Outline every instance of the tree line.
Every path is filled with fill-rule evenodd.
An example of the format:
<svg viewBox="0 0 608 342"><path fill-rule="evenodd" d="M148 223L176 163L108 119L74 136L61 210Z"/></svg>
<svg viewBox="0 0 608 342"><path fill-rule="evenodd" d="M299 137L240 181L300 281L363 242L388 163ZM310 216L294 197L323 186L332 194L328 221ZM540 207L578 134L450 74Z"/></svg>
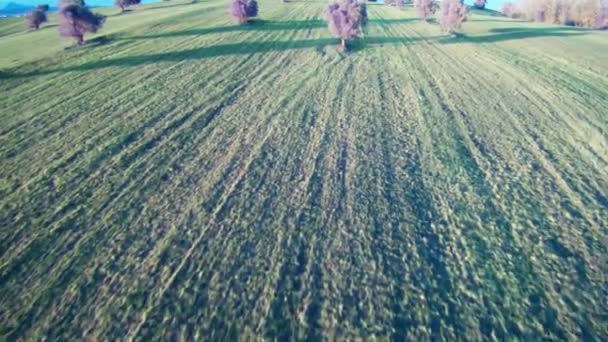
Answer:
<svg viewBox="0 0 608 342"><path fill-rule="evenodd" d="M597 29L608 29L608 0L521 0L517 2L511 1L504 3L501 10L503 14L511 18L562 25L587 27Z"/></svg>
<svg viewBox="0 0 608 342"><path fill-rule="evenodd" d="M508 2L503 5L502 12L512 18L521 18L534 21L599 28L604 29L608 28L608 0L521 0L520 3ZM324 12L330 33L341 41L337 48L342 51L348 50L348 42L359 37L367 20L367 9L365 0L344 0L328 4ZM63 37L74 38L77 44L83 44L85 33L95 33L105 24L105 16L91 12L86 6L84 0L60 0L58 13L59 23L59 34ZM439 5L433 0L413 0L413 6L420 18L429 23L429 18L438 11L438 23L446 33L454 33L468 18L468 7L460 0L442 0ZM239 25L248 24L250 19L256 17L259 11L257 0L230 0L229 13ZM39 5L25 16L27 26L33 30L39 29L40 25L47 21L46 13L49 9L49 5ZM123 13L127 7L139 4L142 0L113 0ZM385 0L386 5L402 8L405 0ZM473 0L474 7L484 10L487 0Z"/></svg>

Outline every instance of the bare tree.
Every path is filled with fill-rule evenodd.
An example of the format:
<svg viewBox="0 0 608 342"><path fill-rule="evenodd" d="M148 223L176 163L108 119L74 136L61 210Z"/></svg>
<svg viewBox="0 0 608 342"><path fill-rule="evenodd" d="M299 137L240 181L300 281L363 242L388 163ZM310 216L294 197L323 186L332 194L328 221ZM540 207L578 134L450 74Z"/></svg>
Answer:
<svg viewBox="0 0 608 342"><path fill-rule="evenodd" d="M439 22L441 26L445 31L449 33L453 33L457 29L461 27L463 22L467 20L467 9L465 5L458 0L442 0L441 5L439 18Z"/></svg>
<svg viewBox="0 0 608 342"><path fill-rule="evenodd" d="M70 5L60 8L59 15L59 31L61 36L74 38L79 45L84 44L84 37L85 33L96 33L102 26L105 21L105 16L93 13L88 9L82 6L76 5Z"/></svg>

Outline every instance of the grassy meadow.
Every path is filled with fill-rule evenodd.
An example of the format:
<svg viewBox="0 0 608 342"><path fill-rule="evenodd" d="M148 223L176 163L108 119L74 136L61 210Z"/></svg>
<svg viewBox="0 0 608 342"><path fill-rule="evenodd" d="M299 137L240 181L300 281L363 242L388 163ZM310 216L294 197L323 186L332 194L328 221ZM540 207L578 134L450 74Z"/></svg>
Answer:
<svg viewBox="0 0 608 342"><path fill-rule="evenodd" d="M522 22L474 11L456 38L443 34L437 24L420 22L413 9L370 4L364 34L345 55L338 52L321 14L327 2L260 0L260 15L250 25L236 26L228 16L227 0L173 1L135 7L124 15L117 9L97 9L108 16L105 26L81 48L58 36L55 16L37 32L27 32L21 18L0 19L0 340L313 340L570 340L600 340L608 335L608 32Z"/></svg>

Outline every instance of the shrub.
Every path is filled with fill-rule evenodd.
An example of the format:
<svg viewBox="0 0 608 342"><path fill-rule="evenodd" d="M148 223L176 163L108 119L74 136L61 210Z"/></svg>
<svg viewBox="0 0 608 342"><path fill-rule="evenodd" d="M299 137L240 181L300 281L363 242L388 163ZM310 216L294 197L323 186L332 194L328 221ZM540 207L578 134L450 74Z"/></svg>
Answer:
<svg viewBox="0 0 608 342"><path fill-rule="evenodd" d="M477 9L485 9L485 8L487 1L485 0L475 0L473 4Z"/></svg>
<svg viewBox="0 0 608 342"><path fill-rule="evenodd" d="M434 14L436 9L435 6L434 0L414 0L414 6L418 14L423 20L427 20L427 19L430 15Z"/></svg>
<svg viewBox="0 0 608 342"><path fill-rule="evenodd" d="M38 30L41 24L47 21L47 18L45 12L37 9L32 11L31 11L26 14L25 19L27 27L33 30Z"/></svg>
<svg viewBox="0 0 608 342"><path fill-rule="evenodd" d="M341 2L329 4L326 8L325 12L329 29L332 35L341 40L341 48L345 51L347 48L346 41L357 38L360 32L360 28L368 13L362 15L360 4L355 0L345 0Z"/></svg>
<svg viewBox="0 0 608 342"><path fill-rule="evenodd" d="M230 13L237 21L239 24L243 24L247 22L250 18L258 16L258 5L256 0L231 0Z"/></svg>
<svg viewBox="0 0 608 342"><path fill-rule="evenodd" d="M36 10L38 10L44 12L48 12L49 8L49 5L47 4L39 4L38 6L37 4Z"/></svg>
<svg viewBox="0 0 608 342"><path fill-rule="evenodd" d="M458 0L442 0L441 5L439 18L439 22L441 26L446 32L451 33L460 28L467 17L467 9L465 5Z"/></svg>
<svg viewBox="0 0 608 342"><path fill-rule="evenodd" d="M84 34L88 32L95 33L100 29L105 21L105 16L93 13L88 9L82 6L76 5L67 5L69 6L62 7L59 12L59 31L61 36L74 38L79 45L84 43Z"/></svg>
<svg viewBox="0 0 608 342"><path fill-rule="evenodd" d="M117 7L120 7L122 12L124 12L126 7L127 7L140 4L141 2L141 0L115 0L115 2L114 2Z"/></svg>

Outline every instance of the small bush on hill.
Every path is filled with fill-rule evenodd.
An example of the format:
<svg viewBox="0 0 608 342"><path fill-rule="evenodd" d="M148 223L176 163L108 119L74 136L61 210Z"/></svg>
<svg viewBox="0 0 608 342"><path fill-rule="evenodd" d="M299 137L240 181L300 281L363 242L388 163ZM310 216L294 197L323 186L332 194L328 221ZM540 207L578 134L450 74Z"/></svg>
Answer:
<svg viewBox="0 0 608 342"><path fill-rule="evenodd" d="M25 19L27 27L33 30L38 30L41 24L47 21L47 18L45 12L37 9L32 11L31 11L26 14Z"/></svg>
<svg viewBox="0 0 608 342"><path fill-rule="evenodd" d="M485 9L485 8L487 1L485 0L475 0L473 4L477 9Z"/></svg>

